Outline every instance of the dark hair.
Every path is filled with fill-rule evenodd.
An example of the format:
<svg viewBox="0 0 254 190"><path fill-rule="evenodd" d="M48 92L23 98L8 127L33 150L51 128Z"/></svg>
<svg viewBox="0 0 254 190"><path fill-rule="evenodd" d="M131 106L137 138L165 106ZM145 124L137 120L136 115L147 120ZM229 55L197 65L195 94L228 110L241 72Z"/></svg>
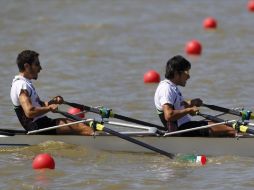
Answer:
<svg viewBox="0 0 254 190"><path fill-rule="evenodd" d="M170 79L172 79L174 76L174 72L178 72L179 73L183 71L189 70L191 67L191 63L182 56L181 55L177 55L173 57L167 62L166 67L165 78Z"/></svg>
<svg viewBox="0 0 254 190"><path fill-rule="evenodd" d="M24 69L24 64L27 63L31 65L36 59L37 57L38 59L39 54L37 52L30 50L25 50L21 52L17 57L17 58L16 62L19 69L19 71L22 71L20 72L24 71L25 67Z"/></svg>

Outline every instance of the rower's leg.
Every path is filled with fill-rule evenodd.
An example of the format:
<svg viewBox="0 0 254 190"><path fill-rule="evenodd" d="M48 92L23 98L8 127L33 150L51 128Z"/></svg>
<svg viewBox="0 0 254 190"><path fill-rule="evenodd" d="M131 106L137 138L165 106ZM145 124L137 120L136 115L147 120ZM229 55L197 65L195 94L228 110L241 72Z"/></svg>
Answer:
<svg viewBox="0 0 254 190"><path fill-rule="evenodd" d="M72 134L75 135L93 135L94 132L93 132L92 128L88 126L83 123L77 123L79 124L69 125L71 126L66 126L56 129L57 134L68 135ZM65 124L73 122L73 121L66 118L59 118L55 120L57 120L57 125Z"/></svg>
<svg viewBox="0 0 254 190"><path fill-rule="evenodd" d="M210 136L217 137L234 137L236 136L236 132L232 127L225 125L220 125L212 127L210 129ZM209 124L212 124L212 122L209 122Z"/></svg>

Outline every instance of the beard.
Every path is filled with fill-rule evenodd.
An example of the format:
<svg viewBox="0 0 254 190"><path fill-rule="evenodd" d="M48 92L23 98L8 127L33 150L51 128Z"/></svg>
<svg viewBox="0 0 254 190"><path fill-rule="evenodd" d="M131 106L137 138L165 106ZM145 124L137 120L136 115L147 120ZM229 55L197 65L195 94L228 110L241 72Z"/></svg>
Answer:
<svg viewBox="0 0 254 190"><path fill-rule="evenodd" d="M33 80L37 80L38 76L38 74L37 74L33 76Z"/></svg>

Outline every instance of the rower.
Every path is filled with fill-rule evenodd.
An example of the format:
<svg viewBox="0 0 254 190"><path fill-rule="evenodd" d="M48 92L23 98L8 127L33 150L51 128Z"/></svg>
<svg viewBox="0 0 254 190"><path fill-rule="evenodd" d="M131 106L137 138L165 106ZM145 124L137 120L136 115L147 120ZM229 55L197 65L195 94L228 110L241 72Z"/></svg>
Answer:
<svg viewBox="0 0 254 190"><path fill-rule="evenodd" d="M53 112L57 111L59 105L64 102L62 96L55 96L52 100L48 101L42 101L38 95L35 88L32 83L32 80L37 80L38 74L42 69L39 59L39 55L37 52L30 50L23 50L17 57L17 65L19 70L19 74L14 77L10 93L11 99L17 116L21 124L26 131L31 131L49 127L69 123L74 121L66 118L60 118L52 119L45 115L49 112ZM65 134L88 135L93 135L93 130L88 126L83 123L79 123L70 126L66 126L48 131L44 132L44 134L49 134L53 135L58 134Z"/></svg>
<svg viewBox="0 0 254 190"><path fill-rule="evenodd" d="M172 132L178 130L183 130L196 127L204 126L213 123L209 121L191 121L190 116L195 116L199 111L199 107L203 104L202 100L198 98L194 99L188 101L184 100L183 96L178 86L185 87L186 83L190 76L191 63L183 57L179 55L173 57L167 62L166 66L165 79L160 82L156 90L154 97L154 101L156 109L158 110L159 116L165 128L168 132ZM233 128L226 125L219 125L219 126L208 128L210 129L204 129L192 131L184 134L186 136L228 136L232 137L235 136L235 131Z"/></svg>

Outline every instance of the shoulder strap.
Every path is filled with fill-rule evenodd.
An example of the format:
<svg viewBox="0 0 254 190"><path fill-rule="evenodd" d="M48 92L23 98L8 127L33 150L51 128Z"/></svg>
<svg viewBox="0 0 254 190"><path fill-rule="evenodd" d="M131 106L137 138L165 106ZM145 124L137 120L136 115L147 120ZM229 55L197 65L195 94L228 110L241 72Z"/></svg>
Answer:
<svg viewBox="0 0 254 190"><path fill-rule="evenodd" d="M159 129L162 130L167 130L165 131L169 130L167 128L167 122L164 117L164 112L157 110L157 113L164 127L164 128Z"/></svg>
<svg viewBox="0 0 254 190"><path fill-rule="evenodd" d="M30 93L28 90L29 94L29 98L30 96L31 98L32 92L34 89L34 87L33 86L29 86L31 85L27 83L27 81L20 77L16 78L13 82L13 83L19 80L21 80L25 82L30 89Z"/></svg>

